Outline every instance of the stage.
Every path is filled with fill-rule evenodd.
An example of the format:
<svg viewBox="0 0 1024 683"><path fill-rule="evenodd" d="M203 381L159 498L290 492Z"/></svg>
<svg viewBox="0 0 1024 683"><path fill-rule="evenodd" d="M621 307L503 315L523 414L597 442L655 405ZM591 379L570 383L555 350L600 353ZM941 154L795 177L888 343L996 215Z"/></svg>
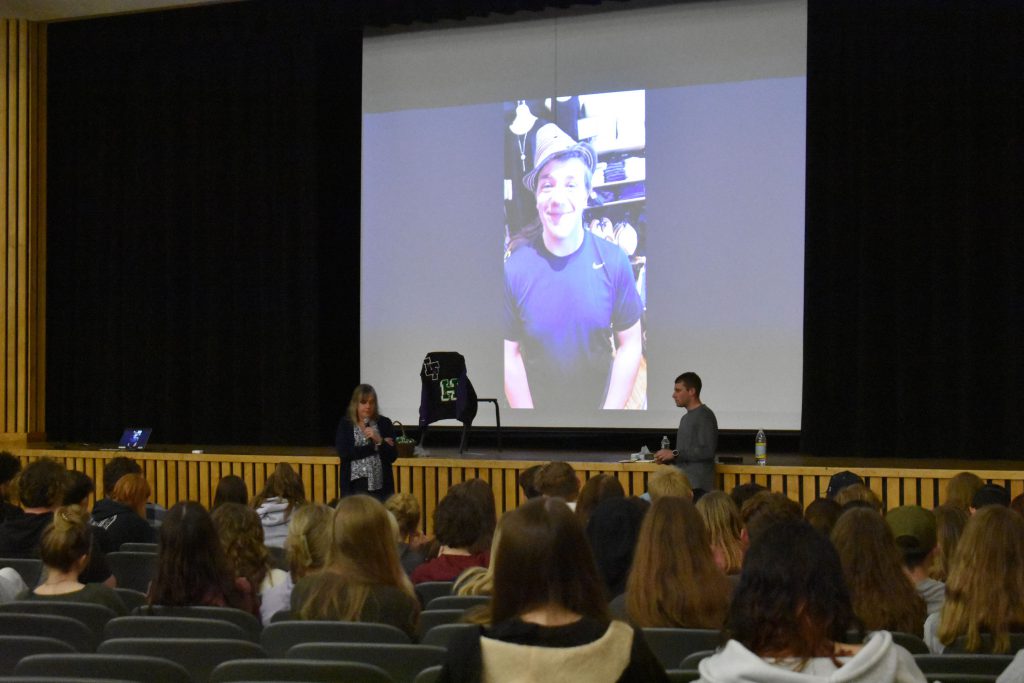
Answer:
<svg viewBox="0 0 1024 683"><path fill-rule="evenodd" d="M326 503L337 497L338 459L332 448L168 445L130 452L105 449L89 444L35 444L28 446L10 444L6 448L26 462L46 455L89 475L96 483L98 497L102 497L102 468L107 461L123 454L138 460L153 490L152 501L168 507L181 500L194 500L210 507L219 478L232 474L245 479L253 496L279 462L288 462L300 473L311 501ZM719 453L719 457L741 459L737 462L719 463L716 467L719 487L727 491L740 484L752 481L787 495L804 506L824 494L831 474L848 469L860 475L888 509L903 504L918 504L930 509L944 500L945 482L958 472L968 470L987 480L1006 486L1013 497L1024 492L1024 464L1016 461L817 458L809 455L769 453L767 466L755 465L751 453ZM431 530L433 510L452 484L478 477L491 483L499 513L517 506L524 500L516 480L521 472L539 462L558 460L570 462L583 480L602 472L617 476L629 496L645 492L648 476L660 466L650 462L622 462L630 453L619 451L573 451L562 449L472 449L460 455L456 448L431 448L419 457L400 458L394 465L397 490L414 494L423 505L423 529Z"/></svg>

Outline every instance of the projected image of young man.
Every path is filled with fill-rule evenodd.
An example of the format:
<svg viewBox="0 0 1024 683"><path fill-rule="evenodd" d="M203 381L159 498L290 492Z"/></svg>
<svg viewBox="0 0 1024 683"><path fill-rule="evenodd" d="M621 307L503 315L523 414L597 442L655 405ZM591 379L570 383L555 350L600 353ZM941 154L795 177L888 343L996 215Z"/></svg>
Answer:
<svg viewBox="0 0 1024 683"><path fill-rule="evenodd" d="M545 408L567 406L625 409L642 360L641 316L643 308L628 257L619 246L596 237L583 227L583 215L588 203L597 156L590 144L577 142L553 123L538 129L533 169L523 178L523 184L535 195L538 223L511 240L505 262L504 367L506 396L512 408Z"/></svg>

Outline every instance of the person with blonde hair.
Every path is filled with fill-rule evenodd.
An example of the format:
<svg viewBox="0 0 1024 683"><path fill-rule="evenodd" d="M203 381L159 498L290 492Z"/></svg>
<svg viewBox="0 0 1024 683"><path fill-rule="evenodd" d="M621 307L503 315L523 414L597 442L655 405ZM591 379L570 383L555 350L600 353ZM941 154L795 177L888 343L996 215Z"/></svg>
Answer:
<svg viewBox="0 0 1024 683"><path fill-rule="evenodd" d="M425 559L423 548L432 540L418 529L421 518L421 507L416 497L408 493L396 493L385 502L385 506L396 519L399 529L399 538L398 547L400 561L406 573L411 574Z"/></svg>
<svg viewBox="0 0 1024 683"><path fill-rule="evenodd" d="M942 505L935 508L937 539L937 552L928 576L944 583L948 578L958 544L970 516L966 509L952 505Z"/></svg>
<svg viewBox="0 0 1024 683"><path fill-rule="evenodd" d="M855 506L868 507L880 513L883 507L881 499L870 489L866 485L856 483L844 487L835 496L835 502L845 509L851 506Z"/></svg>
<svg viewBox="0 0 1024 683"><path fill-rule="evenodd" d="M958 546L946 587L946 599L941 612L930 617L925 629L925 639L933 652L940 652L961 636L965 636L964 650L971 652L1006 653L1010 651L1010 633L1024 631L1024 518L1004 506L985 506L969 519Z"/></svg>
<svg viewBox="0 0 1024 683"><path fill-rule="evenodd" d="M99 604L110 608L119 616L127 615L128 611L122 600L113 589L101 583L83 583L78 579L88 564L92 545L92 529L87 511L77 504L58 508L53 515L52 522L45 528L40 539L39 552L40 558L46 570L44 582L18 597L25 600L81 602Z"/></svg>
<svg viewBox="0 0 1024 683"><path fill-rule="evenodd" d="M214 510L211 516L223 549L225 557L236 578L244 578L258 596L286 580L286 572L271 566L270 555L263 541L263 528L255 511L248 507L237 503L227 503ZM259 601L255 600L251 611L259 618Z"/></svg>
<svg viewBox="0 0 1024 683"><path fill-rule="evenodd" d="M339 491L341 497L360 493L370 495L382 502L395 492L392 466L397 458L395 442L396 434L392 421L380 414L378 398L375 390L370 384L359 384L353 391L346 413L340 421L336 435L336 450L340 458Z"/></svg>
<svg viewBox="0 0 1024 683"><path fill-rule="evenodd" d="M612 601L610 607L614 615L624 606L629 623L639 627L662 627L719 629L724 625L732 589L732 583L715 563L705 525L695 507L688 499L676 496L666 496L655 500L642 523L632 565L626 585L626 592Z"/></svg>
<svg viewBox="0 0 1024 683"><path fill-rule="evenodd" d="M295 507L305 504L306 498L304 485L298 473L287 463L277 463L274 473L268 477L262 490L253 500L251 505L256 511L264 530L264 543L270 547L283 548L285 537L287 536L290 517Z"/></svg>
<svg viewBox="0 0 1024 683"><path fill-rule="evenodd" d="M917 592L913 583L903 569L902 554L889 527L879 512L866 508L854 508L843 513L835 525L831 537L838 553L849 590L855 615L864 629L897 631L921 635L927 613L925 601Z"/></svg>
<svg viewBox="0 0 1024 683"><path fill-rule="evenodd" d="M744 548L741 538L743 525L739 510L731 497L722 491L710 491L703 496L696 502L696 508L702 518L708 533L711 550L717 566L727 574L738 574L742 567Z"/></svg>
<svg viewBox="0 0 1024 683"><path fill-rule="evenodd" d="M668 469L659 469L651 475L648 482L648 492L652 503L662 497L668 496L683 497L693 501L693 491L688 476L681 470L676 468Z"/></svg>
<svg viewBox="0 0 1024 683"><path fill-rule="evenodd" d="M306 504L296 508L291 516L288 533L284 543L284 548L290 570L284 580L263 592L260 609L264 625L269 624L275 613L289 610L291 596L295 583L305 576L323 568L327 564L332 542L332 523L334 510L324 504Z"/></svg>
<svg viewBox="0 0 1024 683"><path fill-rule="evenodd" d="M108 497L97 501L92 514L92 525L105 530L111 551L116 550L125 542L145 543L157 543L157 531L146 521L146 504L151 494L151 488L144 476L138 473L129 473L118 478Z"/></svg>
<svg viewBox="0 0 1024 683"><path fill-rule="evenodd" d="M322 570L305 576L296 583L291 596L292 617L305 620L333 620L362 621L390 624L414 637L420 606L409 580L399 563L397 549L397 524L382 503L369 496L355 495L341 499L334 514L332 540L328 563Z"/></svg>
<svg viewBox="0 0 1024 683"><path fill-rule="evenodd" d="M966 511L970 509L975 493L984 486L984 481L974 473L968 472L960 472L952 477L948 482L945 491L945 499L942 504L958 507Z"/></svg>

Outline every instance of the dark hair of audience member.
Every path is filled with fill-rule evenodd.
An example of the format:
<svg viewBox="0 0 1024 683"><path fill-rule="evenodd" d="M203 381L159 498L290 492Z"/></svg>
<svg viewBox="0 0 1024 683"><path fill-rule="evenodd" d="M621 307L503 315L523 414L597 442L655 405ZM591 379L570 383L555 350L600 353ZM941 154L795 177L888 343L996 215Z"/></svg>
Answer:
<svg viewBox="0 0 1024 683"><path fill-rule="evenodd" d="M39 548L40 558L44 565L62 572L70 572L83 557L87 559L91 549L92 531L87 510L76 504L59 508L55 511L52 523L46 527L41 536ZM85 567L86 562L82 562L79 571Z"/></svg>
<svg viewBox="0 0 1024 683"><path fill-rule="evenodd" d="M245 482L242 478L235 475L228 475L221 478L218 483L215 493L212 510L226 503L238 503L243 505L247 505L249 501L249 495L248 488Z"/></svg>
<svg viewBox="0 0 1024 683"><path fill-rule="evenodd" d="M562 498L568 502L577 500L580 489L580 484L576 472L568 462L548 462L535 474L534 485L540 493L546 496Z"/></svg>
<svg viewBox="0 0 1024 683"><path fill-rule="evenodd" d="M881 514L883 505L879 497L864 484L852 484L841 489L835 497L835 501L844 511L856 506L855 504L862 503Z"/></svg>
<svg viewBox="0 0 1024 683"><path fill-rule="evenodd" d="M254 591L258 592L263 581L271 568L269 552L264 544L264 532L259 516L250 507L237 503L227 503L215 509L211 514L228 565L236 576L245 578Z"/></svg>
<svg viewBox="0 0 1024 683"><path fill-rule="evenodd" d="M263 488L252 501L251 507L255 509L260 507L263 502L271 498L278 498L288 503L287 510L288 514L296 506L307 503L304 485L301 478L295 470L287 463L278 463L274 471L267 479Z"/></svg>
<svg viewBox="0 0 1024 683"><path fill-rule="evenodd" d="M714 562L709 537L703 521L690 499L666 495L653 503L642 524L626 588L626 607L630 622L639 627L666 627L718 629L724 625L733 584Z"/></svg>
<svg viewBox="0 0 1024 683"><path fill-rule="evenodd" d="M180 606L222 604L241 606L245 600L235 588L232 575L210 514L198 502L179 502L170 508L164 518L160 531L156 574L150 586L149 604Z"/></svg>
<svg viewBox="0 0 1024 683"><path fill-rule="evenodd" d="M806 508L804 512L804 519L814 528L823 534L827 537L829 536L842 511L842 506L833 499L825 498L818 498L811 502Z"/></svg>
<svg viewBox="0 0 1024 683"><path fill-rule="evenodd" d="M855 614L861 625L868 630L889 630L922 635L924 622L927 615L925 603L904 571L902 554L889 527L880 513L870 509L850 509L842 514L834 527L831 538L839 555Z"/></svg>
<svg viewBox="0 0 1024 683"><path fill-rule="evenodd" d="M976 510L989 505L999 505L1005 507L1009 507L1011 501L1009 493L1005 487L995 484L986 484L975 492L971 502L971 508Z"/></svg>
<svg viewBox="0 0 1024 683"><path fill-rule="evenodd" d="M119 479L126 474L142 474L142 468L134 459L124 456L117 456L112 459L104 466L102 478L103 483L104 495L109 496Z"/></svg>
<svg viewBox="0 0 1024 683"><path fill-rule="evenodd" d="M746 533L749 542L753 542L758 535L771 526L782 521L802 520L802 511L798 503L790 499L784 494L765 490L754 495L745 502L741 509L741 516Z"/></svg>
<svg viewBox="0 0 1024 683"><path fill-rule="evenodd" d="M944 504L961 508L966 511L970 508L974 495L984 484L983 480L975 474L970 472L962 472L953 476L946 485Z"/></svg>
<svg viewBox="0 0 1024 683"><path fill-rule="evenodd" d="M624 593L641 525L646 511L646 503L632 498L610 498L599 503L590 516L585 533L590 545L601 578L607 590L607 598L610 599Z"/></svg>
<svg viewBox="0 0 1024 683"><path fill-rule="evenodd" d="M497 524L496 504L494 494L490 484L480 478L473 478L453 487L448 491L456 490L459 495L464 495L471 499L478 508L481 522L480 536L469 549L473 554L489 550Z"/></svg>
<svg viewBox="0 0 1024 683"><path fill-rule="evenodd" d="M372 586L392 586L406 592L417 603L412 587L400 564L397 549L397 523L381 502L367 495L353 495L342 498L334 512L331 548L327 565L312 577L314 584L296 611L300 619L309 620L336 620L359 621Z"/></svg>
<svg viewBox="0 0 1024 683"><path fill-rule="evenodd" d="M946 587L946 596L937 633L939 640L948 646L959 636L966 636L965 651L976 652L983 648L982 633L990 634L993 653L1011 652L1010 633L1024 630L1024 518L1007 507L992 505L978 510L968 521L958 546Z"/></svg>
<svg viewBox="0 0 1024 683"><path fill-rule="evenodd" d="M110 494L111 499L122 504L131 509L142 518L146 520L146 504L151 494L151 489L144 475L134 473L125 475L120 478Z"/></svg>
<svg viewBox="0 0 1024 683"><path fill-rule="evenodd" d="M625 492L621 484L613 474L601 473L589 478L582 487L578 497L575 513L580 522L581 526L585 528L593 509L602 501L609 498L625 498Z"/></svg>
<svg viewBox="0 0 1024 683"><path fill-rule="evenodd" d="M44 457L29 463L22 471L18 479L18 496L22 506L26 508L54 508L62 502L67 479L67 471L64 466L52 459Z"/></svg>
<svg viewBox="0 0 1024 683"><path fill-rule="evenodd" d="M76 470L68 470L66 474L67 479L65 485L62 504L66 506L77 505L85 507L89 496L96 490L92 479L84 473Z"/></svg>
<svg viewBox="0 0 1024 683"><path fill-rule="evenodd" d="M740 513L731 497L722 491L710 491L699 499L695 505L702 518L706 528L712 553L719 568L727 574L737 574L741 571L744 552L741 536L743 524Z"/></svg>
<svg viewBox="0 0 1024 683"><path fill-rule="evenodd" d="M731 490L729 494L736 505L737 509L741 510L746 501L762 491L769 491L765 486L752 482L742 484L738 485Z"/></svg>
<svg viewBox="0 0 1024 683"><path fill-rule="evenodd" d="M795 658L804 661L819 657L834 657L834 644L843 639L853 619L853 610L837 552L828 540L804 521L785 520L769 527L753 541L746 554L739 583L733 596L729 612L727 634L760 657Z"/></svg>
<svg viewBox="0 0 1024 683"><path fill-rule="evenodd" d="M530 499L541 496L534 483L536 475L544 465L539 464L530 467L522 471L518 477L517 482L522 491L526 499Z"/></svg>
<svg viewBox="0 0 1024 683"><path fill-rule="evenodd" d="M1009 507L1023 516L1024 516L1024 493L1022 493L1013 498L1009 506Z"/></svg>
<svg viewBox="0 0 1024 683"><path fill-rule="evenodd" d="M479 545L485 533L487 524L483 518L478 501L457 486L452 488L438 504L434 512L434 530L436 538L441 545L468 550Z"/></svg>
<svg viewBox="0 0 1024 683"><path fill-rule="evenodd" d="M494 623L507 621L533 609L554 605L607 624L609 620L607 601L591 550L576 517L562 500L538 497L504 515L494 570L494 583L492 601L492 618Z"/></svg>
<svg viewBox="0 0 1024 683"><path fill-rule="evenodd" d="M13 478L21 471L21 463L19 459L11 453L7 451L0 451L0 486L10 483Z"/></svg>
<svg viewBox="0 0 1024 683"><path fill-rule="evenodd" d="M945 582L948 578L958 544L968 521L970 517L966 509L951 505L942 505L935 508L937 540L937 551L929 575L933 579Z"/></svg>

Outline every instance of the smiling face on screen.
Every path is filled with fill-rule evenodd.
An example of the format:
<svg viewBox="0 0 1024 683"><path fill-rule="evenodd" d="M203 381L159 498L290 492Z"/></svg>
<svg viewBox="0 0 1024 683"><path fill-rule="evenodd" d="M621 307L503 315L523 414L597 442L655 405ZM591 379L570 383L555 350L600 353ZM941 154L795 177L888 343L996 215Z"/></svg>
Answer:
<svg viewBox="0 0 1024 683"><path fill-rule="evenodd" d="M577 248L582 240L582 224L583 212L586 207L589 193L590 175L589 169L582 159L576 156L549 160L537 175L536 206L542 226L545 246L553 253L561 255L568 247L570 253Z"/></svg>

